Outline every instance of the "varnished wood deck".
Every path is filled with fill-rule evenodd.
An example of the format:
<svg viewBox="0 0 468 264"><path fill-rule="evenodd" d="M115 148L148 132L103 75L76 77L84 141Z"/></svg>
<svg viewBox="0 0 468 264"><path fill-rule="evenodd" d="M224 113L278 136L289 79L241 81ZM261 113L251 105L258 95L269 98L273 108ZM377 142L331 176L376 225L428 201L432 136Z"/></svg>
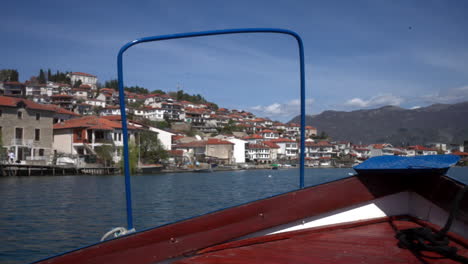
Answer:
<svg viewBox="0 0 468 264"><path fill-rule="evenodd" d="M378 221L369 221L323 228L317 228L237 241L201 250L193 257L173 262L177 264L239 263L358 263L362 264L367 263L459 263L452 260L441 257L437 253L423 252L424 256L419 256L406 249L398 248L395 235L398 230L416 227L426 224L420 221L396 220L392 218ZM459 254L468 256L466 241L458 237L452 237L451 245L459 248Z"/></svg>

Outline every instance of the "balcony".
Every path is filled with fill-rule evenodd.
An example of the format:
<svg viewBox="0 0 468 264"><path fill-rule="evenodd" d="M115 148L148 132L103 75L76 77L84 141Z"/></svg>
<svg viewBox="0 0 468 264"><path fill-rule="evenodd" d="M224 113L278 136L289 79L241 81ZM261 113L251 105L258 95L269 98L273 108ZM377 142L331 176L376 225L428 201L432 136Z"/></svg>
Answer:
<svg viewBox="0 0 468 264"><path fill-rule="evenodd" d="M96 138L94 141L94 143L107 144L113 144L113 141L111 139L103 138Z"/></svg>
<svg viewBox="0 0 468 264"><path fill-rule="evenodd" d="M12 139L10 145L15 146L34 146L34 141L31 139Z"/></svg>

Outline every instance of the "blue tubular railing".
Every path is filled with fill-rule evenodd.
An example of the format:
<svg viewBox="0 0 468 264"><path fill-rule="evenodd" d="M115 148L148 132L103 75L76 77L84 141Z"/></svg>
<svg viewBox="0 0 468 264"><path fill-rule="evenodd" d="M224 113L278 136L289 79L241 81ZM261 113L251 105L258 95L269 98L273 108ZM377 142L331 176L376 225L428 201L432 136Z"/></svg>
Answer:
<svg viewBox="0 0 468 264"><path fill-rule="evenodd" d="M119 99L120 105L123 135L127 135L128 133L127 122L125 108L125 99L123 79L123 53L131 47L137 44L148 42L175 39L197 37L203 36L220 35L242 33L277 33L291 35L297 40L299 48L300 66L300 113L301 119L300 152L300 177L299 188L304 188L305 137L305 78L304 51L302 39L298 34L290 30L271 28L247 28L243 29L236 29L220 30L185 33L148 37L137 39L126 44L119 51L117 60L118 74ZM128 143L128 136L124 136L123 145L125 184L126 198L127 214L127 220L128 230L133 229L132 203L131 198L131 188Z"/></svg>

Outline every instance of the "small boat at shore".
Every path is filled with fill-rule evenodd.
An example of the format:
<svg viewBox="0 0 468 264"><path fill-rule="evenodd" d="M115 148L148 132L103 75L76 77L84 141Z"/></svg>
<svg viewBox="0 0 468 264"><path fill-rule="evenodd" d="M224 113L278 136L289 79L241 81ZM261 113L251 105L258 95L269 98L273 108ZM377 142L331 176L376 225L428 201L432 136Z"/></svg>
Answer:
<svg viewBox="0 0 468 264"><path fill-rule="evenodd" d="M304 137L305 118L303 44L300 36L291 31L279 29L234 29L159 36L132 41L123 47L119 53L119 87L122 113L125 109L121 61L123 52L133 45L145 42L188 37L240 33L279 33L291 35L298 41L300 52L301 80L301 147L299 189L289 192L142 231L134 232L131 214L130 188L127 184L128 229L118 229L122 236L40 261L35 263L59 264L129 263L143 264L158 263L194 264L218 263L468 263L468 195L464 195L468 187L444 174L451 165L443 162L454 157L438 156L434 166L390 166L375 160L363 163L356 167L357 174L335 181L304 188ZM126 167L126 183L130 182L128 166L128 143L124 139L124 155ZM126 134L126 120L122 115L122 128ZM408 164L417 164L418 159L407 159Z"/></svg>
<svg viewBox="0 0 468 264"><path fill-rule="evenodd" d="M145 174L160 173L164 168L164 166L160 164L152 164L148 165L142 165L138 167L138 171L141 173Z"/></svg>

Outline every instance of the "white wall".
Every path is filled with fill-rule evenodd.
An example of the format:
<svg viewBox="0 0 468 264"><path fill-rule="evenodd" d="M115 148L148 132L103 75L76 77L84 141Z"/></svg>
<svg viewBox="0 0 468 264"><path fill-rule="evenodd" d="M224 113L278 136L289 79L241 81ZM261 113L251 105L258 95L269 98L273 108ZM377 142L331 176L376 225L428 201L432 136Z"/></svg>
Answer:
<svg viewBox="0 0 468 264"><path fill-rule="evenodd" d="M235 138L228 138L227 140L232 143L234 143L234 152L233 150L234 162L237 163L245 163L245 145L247 142L247 141Z"/></svg>
<svg viewBox="0 0 468 264"><path fill-rule="evenodd" d="M58 151L59 152L70 154L74 154L73 149L72 143L73 137L73 133L71 129L61 129L59 130L54 130L53 143L53 149Z"/></svg>
<svg viewBox="0 0 468 264"><path fill-rule="evenodd" d="M163 145L166 150L171 150L172 148L172 136L175 135L175 134L168 132L167 131L152 127L149 127L149 131L153 131L158 133L158 138Z"/></svg>

